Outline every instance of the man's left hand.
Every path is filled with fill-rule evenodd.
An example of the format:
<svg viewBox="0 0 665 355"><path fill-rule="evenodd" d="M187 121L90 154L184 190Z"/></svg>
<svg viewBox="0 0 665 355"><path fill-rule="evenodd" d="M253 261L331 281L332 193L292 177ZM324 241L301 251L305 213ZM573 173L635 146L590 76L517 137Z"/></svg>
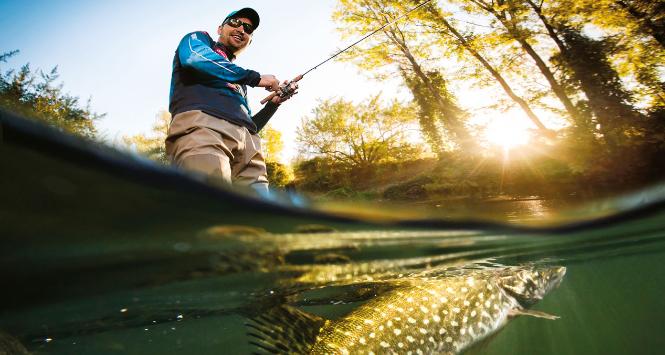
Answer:
<svg viewBox="0 0 665 355"><path fill-rule="evenodd" d="M283 96L275 95L270 101L276 104L280 104L290 99L293 95L297 94L298 87L298 83L294 81L288 82L290 81L284 81L282 85L282 87L288 88L287 92L291 92L288 94Z"/></svg>

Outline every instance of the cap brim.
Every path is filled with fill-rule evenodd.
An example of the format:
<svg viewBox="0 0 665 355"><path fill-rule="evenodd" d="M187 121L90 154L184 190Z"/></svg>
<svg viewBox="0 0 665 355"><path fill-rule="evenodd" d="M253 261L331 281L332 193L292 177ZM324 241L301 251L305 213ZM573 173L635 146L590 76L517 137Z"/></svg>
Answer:
<svg viewBox="0 0 665 355"><path fill-rule="evenodd" d="M230 14L227 18L238 18L243 17L248 19L251 21L254 28L255 29L259 28L260 19L259 15L254 9L250 8L243 8Z"/></svg>

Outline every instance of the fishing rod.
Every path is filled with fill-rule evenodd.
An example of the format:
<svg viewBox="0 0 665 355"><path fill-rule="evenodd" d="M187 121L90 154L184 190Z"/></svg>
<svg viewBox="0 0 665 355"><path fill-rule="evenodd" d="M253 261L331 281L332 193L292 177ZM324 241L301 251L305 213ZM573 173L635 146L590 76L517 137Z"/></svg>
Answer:
<svg viewBox="0 0 665 355"><path fill-rule="evenodd" d="M348 50L376 33L406 17L411 13L419 9L433 0L426 0L393 20L374 30L345 48L339 51L330 57L301 74L297 76L292 80L281 86L279 90L272 93L268 96L261 100L261 104L264 104L270 100L276 95L283 96L287 96L293 94L297 87L290 85L299 81L307 74L314 70Z"/></svg>

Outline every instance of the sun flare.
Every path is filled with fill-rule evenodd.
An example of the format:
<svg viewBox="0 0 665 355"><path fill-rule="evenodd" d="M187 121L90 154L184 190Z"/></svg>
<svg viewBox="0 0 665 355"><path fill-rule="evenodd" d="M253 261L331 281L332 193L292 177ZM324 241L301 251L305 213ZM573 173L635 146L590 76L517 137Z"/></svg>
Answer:
<svg viewBox="0 0 665 355"><path fill-rule="evenodd" d="M507 123L507 121L502 119L494 119L485 129L485 139L492 144L498 145L507 150L513 149L513 148L527 144L530 137L529 132L527 127L522 125Z"/></svg>

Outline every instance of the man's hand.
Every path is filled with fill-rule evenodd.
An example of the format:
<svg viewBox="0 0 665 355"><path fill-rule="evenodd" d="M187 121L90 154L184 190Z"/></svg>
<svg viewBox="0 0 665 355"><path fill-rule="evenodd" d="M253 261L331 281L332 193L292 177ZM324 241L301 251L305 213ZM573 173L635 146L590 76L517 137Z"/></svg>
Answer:
<svg viewBox="0 0 665 355"><path fill-rule="evenodd" d="M266 90L271 91L278 91L279 89L279 80L273 75L268 74L264 75L261 75L261 78L259 84L257 86L266 88Z"/></svg>
<svg viewBox="0 0 665 355"><path fill-rule="evenodd" d="M293 95L297 94L298 87L298 83L294 81L288 82L290 81L284 81L282 85L283 89L283 92L288 92L289 94L281 96L277 95L274 96L271 100L272 103L276 104L280 104L290 99Z"/></svg>

